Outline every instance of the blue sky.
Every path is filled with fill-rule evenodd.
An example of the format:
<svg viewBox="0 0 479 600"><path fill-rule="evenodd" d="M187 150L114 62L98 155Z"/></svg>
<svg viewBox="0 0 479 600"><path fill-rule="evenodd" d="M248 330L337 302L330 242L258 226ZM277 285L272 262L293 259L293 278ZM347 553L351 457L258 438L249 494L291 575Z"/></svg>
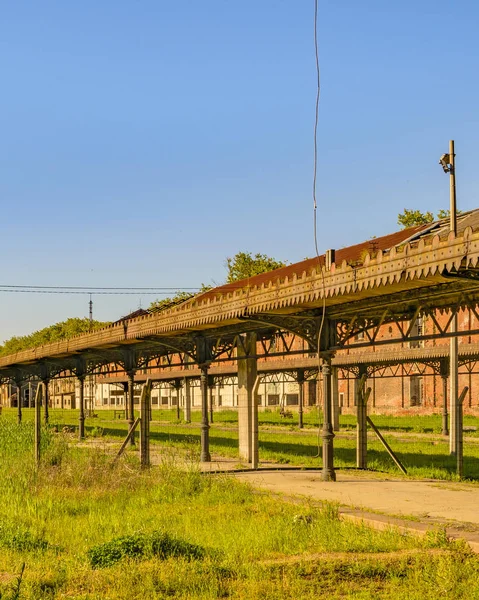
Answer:
<svg viewBox="0 0 479 600"><path fill-rule="evenodd" d="M70 2L55 0L6 0L1 4L0 33L2 92L0 99L0 194L2 199L1 284L14 285L151 286L181 288L223 281L225 258L241 250L263 253L292 262L314 255L312 207L313 128L315 89L312 0L182 0L113 0ZM473 0L449 1L319 0L319 44L322 88L319 123L319 250L345 246L395 230L397 213L406 207L435 211L448 206L448 181L437 163L452 137L456 142L459 209L478 207L479 117L478 40L479 4ZM89 297L0 294L0 340L30 332L70 316L87 316ZM95 318L109 320L149 303L151 296L94 296Z"/></svg>

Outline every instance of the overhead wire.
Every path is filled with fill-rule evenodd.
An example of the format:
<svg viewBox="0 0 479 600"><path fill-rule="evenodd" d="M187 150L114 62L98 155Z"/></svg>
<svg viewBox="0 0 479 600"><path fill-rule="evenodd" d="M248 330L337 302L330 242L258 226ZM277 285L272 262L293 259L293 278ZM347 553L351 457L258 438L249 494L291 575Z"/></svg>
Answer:
<svg viewBox="0 0 479 600"><path fill-rule="evenodd" d="M123 290L142 291L146 290L157 291L195 291L200 288L195 287L188 288L188 287L152 287L119 287L97 286L50 286L28 285L14 285L0 284L0 288L17 288L22 289L22 288L46 290Z"/></svg>
<svg viewBox="0 0 479 600"><path fill-rule="evenodd" d="M313 199L313 219L314 241L316 256L319 270L321 275L322 295L322 312L317 341L318 371L318 378L322 368L321 357L321 339L325 321L326 311L325 277L318 246L317 219L318 213L317 190L318 154L318 145L317 141L318 135L319 107L321 91L320 68L319 62L318 39L317 25L318 17L318 0L314 0L314 43L316 74L316 94L313 143L314 152L313 163L313 187L312 191ZM317 457L320 457L320 431L318 427L318 452ZM320 409L320 404L318 401L318 417ZM321 385L319 389L321 392Z"/></svg>

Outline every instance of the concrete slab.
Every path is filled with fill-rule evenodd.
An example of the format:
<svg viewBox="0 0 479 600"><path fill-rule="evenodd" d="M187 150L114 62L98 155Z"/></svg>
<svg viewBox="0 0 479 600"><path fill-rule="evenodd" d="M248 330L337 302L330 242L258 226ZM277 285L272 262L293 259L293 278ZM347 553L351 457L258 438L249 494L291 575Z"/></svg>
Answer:
<svg viewBox="0 0 479 600"><path fill-rule="evenodd" d="M456 521L479 525L479 485L429 480L411 480L386 478L369 473L361 472L354 473L337 471L337 482L321 482L321 473L309 471L257 471L248 473L238 473L236 477L260 488L289 495L306 496L313 499L337 502L346 506L393 515Z"/></svg>

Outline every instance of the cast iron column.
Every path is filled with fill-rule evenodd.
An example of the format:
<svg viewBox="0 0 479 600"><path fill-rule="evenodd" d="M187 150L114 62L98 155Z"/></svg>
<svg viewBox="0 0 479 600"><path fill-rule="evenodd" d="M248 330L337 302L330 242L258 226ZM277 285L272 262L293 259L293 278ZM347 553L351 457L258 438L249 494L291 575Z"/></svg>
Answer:
<svg viewBox="0 0 479 600"><path fill-rule="evenodd" d="M448 420L448 400L447 398L449 366L447 361L441 361L440 368L441 375L443 386L443 396L442 419L442 435L447 436L449 435Z"/></svg>
<svg viewBox="0 0 479 600"><path fill-rule="evenodd" d="M85 424L84 401L84 387L85 375L81 374L77 376L79 383L79 412L80 410L79 417L79 440L84 439L85 435Z"/></svg>
<svg viewBox="0 0 479 600"><path fill-rule="evenodd" d="M213 377L209 376L208 378L209 394L209 413L210 423L213 423L214 419L214 413L213 415L214 410L213 401L213 393L215 386L214 380Z"/></svg>
<svg viewBox="0 0 479 600"><path fill-rule="evenodd" d="M44 385L44 417L44 421L45 425L48 425L49 421L49 379L45 377L42 381Z"/></svg>
<svg viewBox="0 0 479 600"><path fill-rule="evenodd" d="M133 427L134 421L134 382L135 370L133 369L128 371L127 376L128 374L128 420L129 430ZM135 433L133 433L130 438L130 445L135 446Z"/></svg>
<svg viewBox="0 0 479 600"><path fill-rule="evenodd" d="M209 434L208 411L208 366L204 364L200 365L201 373L200 381L202 404L201 434L201 453L200 458L201 462L211 462L211 457L209 449Z"/></svg>
<svg viewBox="0 0 479 600"><path fill-rule="evenodd" d="M174 383L174 388L176 391L177 402L176 405L176 415L177 421L180 421L181 416L180 405L180 395L182 384L181 380L175 378Z"/></svg>
<svg viewBox="0 0 479 600"><path fill-rule="evenodd" d="M122 382L123 389L124 393L123 398L123 402L125 413L125 419L128 420L128 382Z"/></svg>
<svg viewBox="0 0 479 600"><path fill-rule="evenodd" d="M333 431L332 416L332 401L331 378L331 358L329 355L324 361L322 365L323 385L323 396L324 400L323 415L324 413L322 434L323 444L323 460L322 481L335 481L336 477L334 467L334 449L333 442L335 435Z"/></svg>
<svg viewBox="0 0 479 600"><path fill-rule="evenodd" d="M17 392L17 422L19 425L22 421L22 406L21 385L21 380L16 380Z"/></svg>
<svg viewBox="0 0 479 600"><path fill-rule="evenodd" d="M297 372L297 380L299 389L298 406L298 428L301 429L303 428L303 416L304 394L304 384L305 378L303 369L299 369Z"/></svg>
<svg viewBox="0 0 479 600"><path fill-rule="evenodd" d="M359 372L354 384L355 398L357 417L357 437L356 460L356 465L358 469L367 469L367 405L365 400L366 386L365 376L367 373L365 365L361 365L359 368Z"/></svg>

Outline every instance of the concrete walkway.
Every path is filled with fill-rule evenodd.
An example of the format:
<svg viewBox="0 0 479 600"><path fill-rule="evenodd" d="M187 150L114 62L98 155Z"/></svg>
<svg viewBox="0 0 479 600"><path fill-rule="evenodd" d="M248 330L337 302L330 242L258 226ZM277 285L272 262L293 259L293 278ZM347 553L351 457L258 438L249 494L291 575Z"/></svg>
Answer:
<svg viewBox="0 0 479 600"><path fill-rule="evenodd" d="M337 472L337 482L322 482L320 472L296 471L264 472L258 471L249 473L240 473L235 476L253 485L270 491L297 496L303 496L319 500L334 501L346 506L398 515L447 520L453 520L479 525L479 485L427 480L413 480L386 478L365 472Z"/></svg>
<svg viewBox="0 0 479 600"><path fill-rule="evenodd" d="M432 529L445 528L449 538L464 538L475 552L479 552L479 485L431 480L412 480L395 478L366 472L337 471L337 482L322 482L320 471L285 471L261 470L249 472L238 472L233 475L240 480L250 483L254 487L285 496L296 501L307 498L307 500L336 502L340 504L340 512L345 517L357 521L363 521L373 527L382 529L392 525L413 533L422 534Z"/></svg>

